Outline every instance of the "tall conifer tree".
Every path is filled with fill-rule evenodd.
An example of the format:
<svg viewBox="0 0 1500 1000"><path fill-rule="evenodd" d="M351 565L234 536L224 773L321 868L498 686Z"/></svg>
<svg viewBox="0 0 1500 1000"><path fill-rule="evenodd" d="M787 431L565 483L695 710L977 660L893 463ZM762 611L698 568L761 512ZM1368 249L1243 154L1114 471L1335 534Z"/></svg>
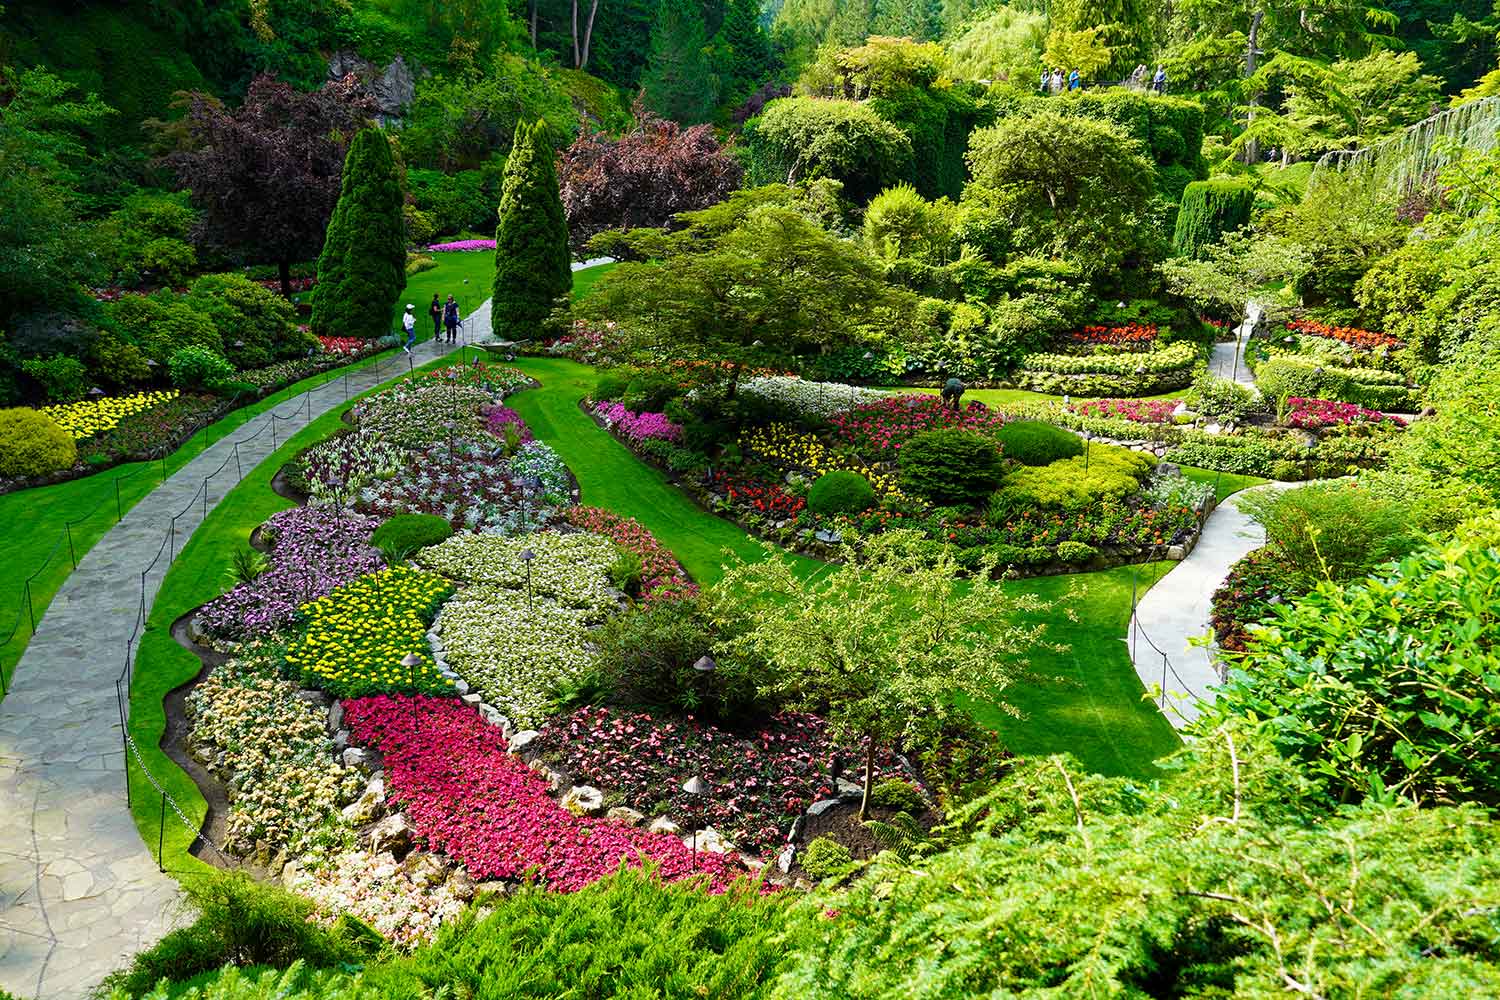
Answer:
<svg viewBox="0 0 1500 1000"><path fill-rule="evenodd" d="M739 102L768 80L773 69L769 39L760 22L760 6L757 0L728 0L723 20L713 46L716 55L722 95L727 102Z"/></svg>
<svg viewBox="0 0 1500 1000"><path fill-rule="evenodd" d="M571 267L566 220L559 193L554 152L548 142L545 122L518 124L513 147L506 163L496 231L496 270L493 289L492 326L497 337L507 340L530 340L544 329L552 312L571 291Z"/></svg>
<svg viewBox="0 0 1500 1000"><path fill-rule="evenodd" d="M707 121L717 100L718 83L707 56L707 31L700 0L661 0L652 30L650 58L641 79L645 106L659 115L687 125L699 124Z"/></svg>
<svg viewBox="0 0 1500 1000"><path fill-rule="evenodd" d="M389 332L394 306L405 286L406 241L400 176L386 135L377 129L364 129L355 136L344 163L339 199L329 224L318 264L318 280L313 292L312 330L316 335L373 338Z"/></svg>

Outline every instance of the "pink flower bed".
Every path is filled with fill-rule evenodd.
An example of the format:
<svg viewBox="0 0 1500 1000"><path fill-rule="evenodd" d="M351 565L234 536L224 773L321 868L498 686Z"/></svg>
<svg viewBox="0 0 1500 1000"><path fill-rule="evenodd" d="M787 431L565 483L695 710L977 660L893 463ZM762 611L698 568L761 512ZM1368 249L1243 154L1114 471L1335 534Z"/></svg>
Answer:
<svg viewBox="0 0 1500 1000"><path fill-rule="evenodd" d="M1289 396L1287 400L1288 409L1285 420L1287 425L1303 429L1316 429L1328 426L1389 421L1398 426L1405 426L1406 422L1399 417L1345 402Z"/></svg>
<svg viewBox="0 0 1500 1000"><path fill-rule="evenodd" d="M521 444L533 441L533 436L528 426L518 412L502 404L487 408L484 412L488 430L497 437L504 438L505 426L514 426L518 434L518 439Z"/></svg>
<svg viewBox="0 0 1500 1000"><path fill-rule="evenodd" d="M1076 404L1071 407L1073 412L1087 416L1120 418L1141 423L1169 423L1177 401L1155 401L1135 399L1101 399Z"/></svg>
<svg viewBox="0 0 1500 1000"><path fill-rule="evenodd" d="M485 723L473 709L453 698L378 696L344 701L345 719L356 743L378 747L383 756L388 790L427 845L461 862L475 880L535 878L546 887L560 891L575 891L617 871L622 863L636 868L649 860L665 881L706 875L712 891L721 891L744 872L735 856L698 852L695 864L691 850L676 836L652 833L610 821L572 815L550 797L545 781L508 750L500 729Z"/></svg>
<svg viewBox="0 0 1500 1000"><path fill-rule="evenodd" d="M674 442L681 441L683 431L682 427L673 423L662 413L635 413L616 402L599 402L594 407L593 413L633 441L641 441L649 439L659 439Z"/></svg>
<svg viewBox="0 0 1500 1000"><path fill-rule="evenodd" d="M698 590L669 550L662 546L647 529L637 521L597 507L575 506L564 513L567 522L582 530L609 537L623 548L641 557L643 566L642 597L648 600L691 596Z"/></svg>
<svg viewBox="0 0 1500 1000"><path fill-rule="evenodd" d="M357 354L370 347L370 342L364 339L355 337L338 337L319 335L318 339L325 353L345 356Z"/></svg>
<svg viewBox="0 0 1500 1000"><path fill-rule="evenodd" d="M472 252L496 249L496 241L492 239L473 239L428 245L426 249L431 252Z"/></svg>
<svg viewBox="0 0 1500 1000"><path fill-rule="evenodd" d="M919 433L936 428L961 428L969 430L998 429L1005 419L976 400L957 411L946 408L938 396L922 394L896 396L855 407L852 411L834 416L831 421L836 439L852 446L867 460L893 459L908 440Z"/></svg>

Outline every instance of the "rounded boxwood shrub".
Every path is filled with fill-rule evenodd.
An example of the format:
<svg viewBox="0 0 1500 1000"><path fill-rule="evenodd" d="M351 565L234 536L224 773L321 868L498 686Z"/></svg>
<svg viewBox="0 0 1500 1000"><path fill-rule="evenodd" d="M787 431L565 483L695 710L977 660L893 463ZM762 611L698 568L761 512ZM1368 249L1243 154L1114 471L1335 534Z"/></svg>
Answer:
<svg viewBox="0 0 1500 1000"><path fill-rule="evenodd" d="M911 438L900 452L900 485L903 490L942 504L959 504L974 503L993 493L999 484L1001 475L1000 453L993 439L976 433L953 428L926 431Z"/></svg>
<svg viewBox="0 0 1500 1000"><path fill-rule="evenodd" d="M810 877L821 879L845 875L853 865L853 858L848 848L828 838L819 837L812 840L804 850L800 859L802 868Z"/></svg>
<svg viewBox="0 0 1500 1000"><path fill-rule="evenodd" d="M77 459L76 445L73 439L55 420L43 413L27 408L0 409L0 476L34 476L43 475L71 467Z"/></svg>
<svg viewBox="0 0 1500 1000"><path fill-rule="evenodd" d="M629 374L621 371L607 371L599 375L592 397L596 401L616 401L624 395L630 383Z"/></svg>
<svg viewBox="0 0 1500 1000"><path fill-rule="evenodd" d="M1029 466L1043 466L1062 459L1081 455L1084 450L1084 443L1077 435L1056 426L1038 421L1017 421L1004 424L998 432L1003 456Z"/></svg>
<svg viewBox="0 0 1500 1000"><path fill-rule="evenodd" d="M909 782L898 779L885 779L876 783L871 792L871 801L873 805L907 813L915 817L924 814L928 808L927 800L919 790Z"/></svg>
<svg viewBox="0 0 1500 1000"><path fill-rule="evenodd" d="M437 544L454 534L452 526L443 516L411 513L394 515L382 523L372 535L372 545L383 552L399 551L408 553Z"/></svg>
<svg viewBox="0 0 1500 1000"><path fill-rule="evenodd" d="M187 346L174 352L168 362L168 370L172 384L180 388L194 388L214 386L231 380L235 373L232 365L220 355L209 349L198 346Z"/></svg>
<svg viewBox="0 0 1500 1000"><path fill-rule="evenodd" d="M875 499L873 488L865 477L852 471L833 471L824 474L814 483L809 492L807 500L808 507L813 513L824 515L859 513L873 506Z"/></svg>

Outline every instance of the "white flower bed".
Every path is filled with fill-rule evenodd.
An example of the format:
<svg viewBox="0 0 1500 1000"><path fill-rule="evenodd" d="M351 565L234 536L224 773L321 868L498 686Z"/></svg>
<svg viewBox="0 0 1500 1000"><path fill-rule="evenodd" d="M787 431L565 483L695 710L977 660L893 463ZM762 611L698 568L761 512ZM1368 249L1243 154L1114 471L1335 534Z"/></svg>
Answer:
<svg viewBox="0 0 1500 1000"><path fill-rule="evenodd" d="M406 950L432 938L440 923L456 918L466 906L453 891L451 879L434 885L415 879L388 853L373 855L365 851L348 851L333 857L328 864L315 871L301 871L286 887L311 899L319 909L322 919L332 925L342 913L347 912L365 922L398 947Z"/></svg>
<svg viewBox="0 0 1500 1000"><path fill-rule="evenodd" d="M527 564L519 556L528 548L537 557L530 562L530 586L533 597L550 599L566 607L586 610L597 618L616 606L617 597L609 586L608 570L619 556L614 541L598 535L541 533L510 537L489 534L456 535L418 554L419 565L461 584L484 584L519 591L524 599L528 584Z"/></svg>
<svg viewBox="0 0 1500 1000"><path fill-rule="evenodd" d="M826 420L839 413L845 413L856 406L884 398L890 394L881 390L836 383L809 381L793 376L757 376L741 383L741 391L784 406L804 417L812 417Z"/></svg>

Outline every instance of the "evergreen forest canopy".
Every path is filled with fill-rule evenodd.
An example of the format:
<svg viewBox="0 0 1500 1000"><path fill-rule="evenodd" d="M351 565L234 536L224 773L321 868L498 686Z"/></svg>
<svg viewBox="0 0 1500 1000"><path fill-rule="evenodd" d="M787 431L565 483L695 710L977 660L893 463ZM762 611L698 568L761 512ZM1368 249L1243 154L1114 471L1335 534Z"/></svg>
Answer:
<svg viewBox="0 0 1500 1000"><path fill-rule="evenodd" d="M326 445L331 469L369 464L362 563L410 586L423 630L454 588L408 560L529 529L534 514L615 540L571 559L609 600L560 612L547 630L593 629L557 657L582 668L526 695L544 741L588 729L589 712L639 712L631 725L740 729L818 718L818 754L856 746L824 795L860 785L854 852L831 831L796 854L795 888L765 894L704 868L714 893L682 883L682 847L640 869L514 878L426 934L328 918L302 897L236 877L187 880L200 917L110 980L117 997L171 996L200 975L204 997L673 996L770 997L1444 997L1500 995L1500 465L1500 1L1418 0L229 0L6 0L0 27L0 484L22 489L143 456L190 422L347 360L388 348L410 284L478 251L496 337L542 356L500 376L454 369L441 409L399 388ZM1068 742L1089 726L1024 693L1037 668L1080 646L1081 686L1116 648L1135 568L1189 535L1224 479L1308 484L1244 501L1267 541L1235 564L1214 599L1212 629L1225 666L1215 701L1185 731L1105 758ZM652 465L767 543L768 560L697 553L713 583L624 513L567 506L569 470L548 439L581 402L632 454L596 458ZM234 654L248 691L286 683L288 632L310 643L307 610ZM487 644L560 641L492 630L520 607L503 573L461 591ZM395 759L412 722L382 674L354 699ZM1015 754L995 734L1025 714L1057 720L1048 752ZM488 493L429 503L438 465L470 465ZM957 379L990 405L955 411L886 389L937 389ZM293 464L317 513L348 499L304 453ZM759 771L720 822L779 845L788 831L750 827ZM1015 587L1087 571L1083 596L1044 602ZM1226 373L1210 364L1249 309L1261 319ZM462 725L444 749L478 769L489 738ZM641 736L615 764L622 796L656 745ZM230 593L283 572L250 554L232 569ZM502 405L537 373L554 411ZM101 397L143 408L105 429L89 425ZM585 297L569 263L613 258ZM486 445L454 444L457 398ZM837 562L809 577L781 549Z"/></svg>

